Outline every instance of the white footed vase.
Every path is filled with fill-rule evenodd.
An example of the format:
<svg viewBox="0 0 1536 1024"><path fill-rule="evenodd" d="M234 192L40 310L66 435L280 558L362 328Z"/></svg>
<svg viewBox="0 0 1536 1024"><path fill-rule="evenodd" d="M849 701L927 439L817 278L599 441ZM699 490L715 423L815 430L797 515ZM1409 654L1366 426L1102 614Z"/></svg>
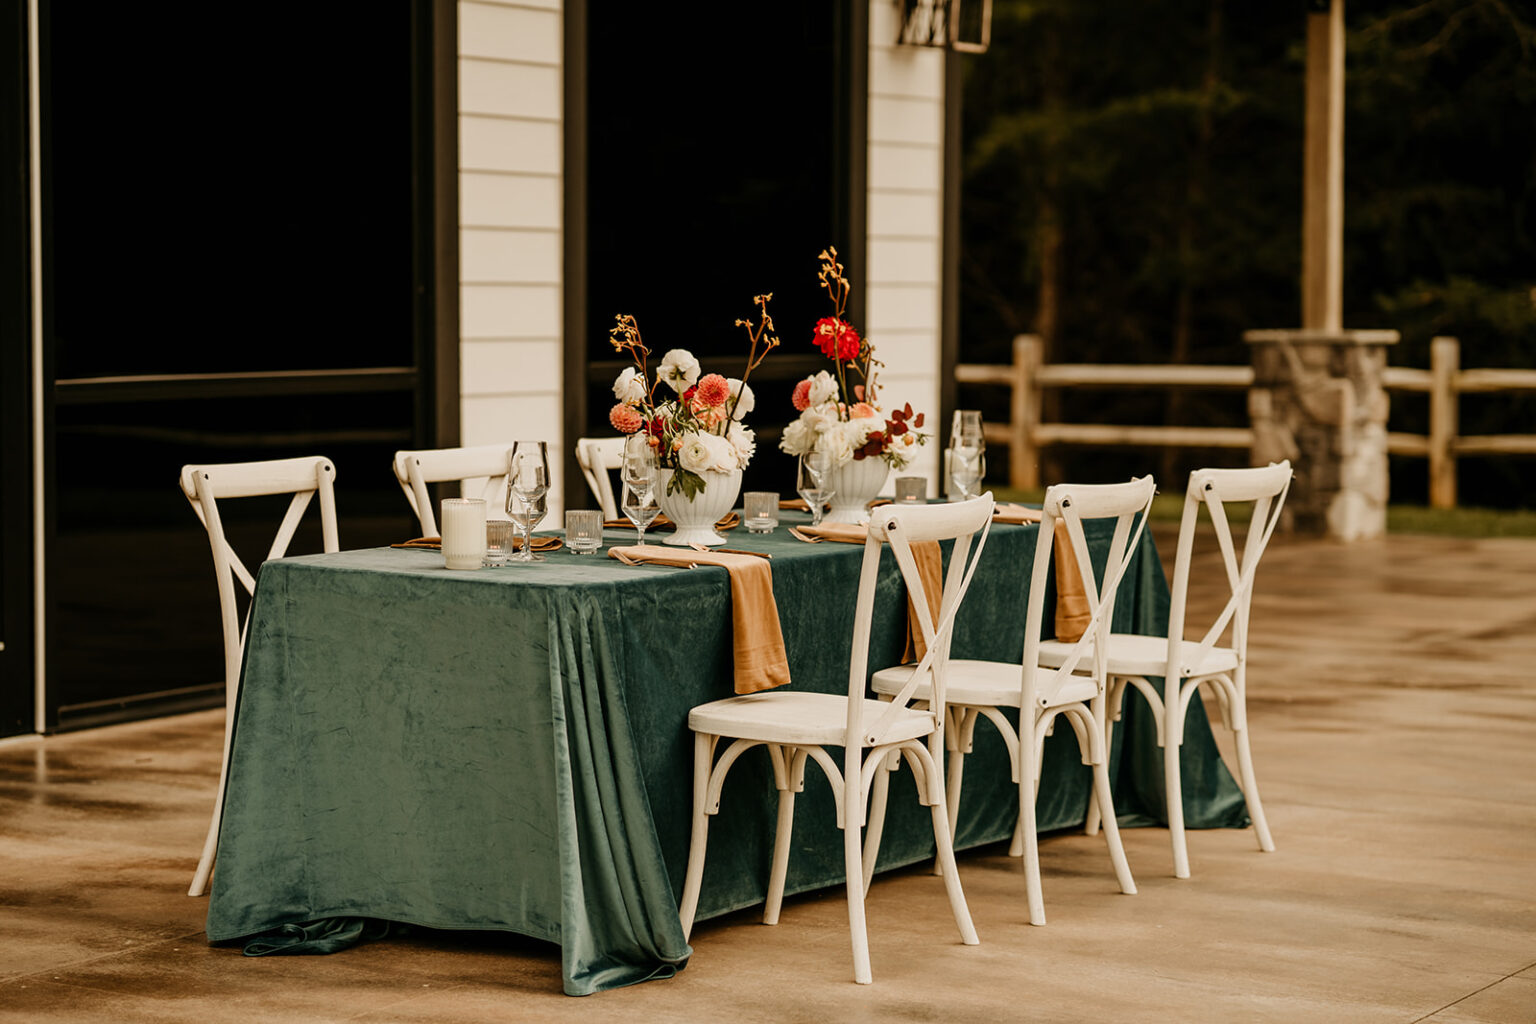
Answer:
<svg viewBox="0 0 1536 1024"><path fill-rule="evenodd" d="M709 546L727 543L726 539L714 531L715 523L733 509L741 488L742 473L739 469L729 473L708 470L701 474L705 482L704 490L691 499L680 490L668 495L667 490L674 471L664 468L657 471L656 500L661 510L676 526L675 532L664 537L664 544L686 546L696 544Z"/></svg>
<svg viewBox="0 0 1536 1024"><path fill-rule="evenodd" d="M830 475L830 483L825 485L834 491L824 522L860 525L868 521L868 503L877 496L889 473L890 466L883 458L872 457L851 461L836 469Z"/></svg>

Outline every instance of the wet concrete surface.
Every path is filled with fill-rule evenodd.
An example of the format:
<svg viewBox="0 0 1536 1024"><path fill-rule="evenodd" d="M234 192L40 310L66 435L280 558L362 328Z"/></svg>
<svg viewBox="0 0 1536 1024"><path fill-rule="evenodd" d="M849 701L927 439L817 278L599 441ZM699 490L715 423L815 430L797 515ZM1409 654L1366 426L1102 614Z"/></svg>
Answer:
<svg viewBox="0 0 1536 1024"><path fill-rule="evenodd" d="M1536 1022L1536 541L1395 537L1352 545L1277 539L1258 578L1250 675L1255 760L1278 851L1260 854L1249 829L1191 833L1192 879L1174 880L1165 830L1129 829L1123 834L1140 893L1119 895L1098 837L1054 835L1041 843L1048 925L1028 926L1020 869L996 847L960 855L961 873L983 945L959 945L939 881L919 869L879 877L868 900L875 985L852 985L843 894L834 890L788 901L779 927L761 927L753 909L699 925L693 961L678 977L576 1000L560 993L558 949L514 935L417 931L328 957L252 958L205 941L205 900L185 897L216 786L222 711L0 745L0 1022L387 1021L996 1021L1337 1021ZM1214 610L1221 581L1196 585L1194 605Z"/></svg>

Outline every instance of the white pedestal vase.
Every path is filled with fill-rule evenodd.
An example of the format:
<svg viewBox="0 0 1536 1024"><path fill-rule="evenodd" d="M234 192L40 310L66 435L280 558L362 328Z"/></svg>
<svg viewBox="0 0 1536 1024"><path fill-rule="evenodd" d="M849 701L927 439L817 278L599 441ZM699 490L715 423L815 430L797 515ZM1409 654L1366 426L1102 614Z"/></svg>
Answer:
<svg viewBox="0 0 1536 1024"><path fill-rule="evenodd" d="M708 470L701 474L705 482L704 490L691 499L680 490L667 494L674 470L664 468L657 471L656 500L662 511L676 526L675 532L664 536L664 544L686 546L694 544L717 545L726 543L726 539L714 531L715 523L734 508L740 492L742 473L739 469L729 473Z"/></svg>
<svg viewBox="0 0 1536 1024"><path fill-rule="evenodd" d="M889 464L882 458L873 457L851 461L832 472L829 486L834 492L824 522L860 525L868 520L868 503L877 496L889 473Z"/></svg>

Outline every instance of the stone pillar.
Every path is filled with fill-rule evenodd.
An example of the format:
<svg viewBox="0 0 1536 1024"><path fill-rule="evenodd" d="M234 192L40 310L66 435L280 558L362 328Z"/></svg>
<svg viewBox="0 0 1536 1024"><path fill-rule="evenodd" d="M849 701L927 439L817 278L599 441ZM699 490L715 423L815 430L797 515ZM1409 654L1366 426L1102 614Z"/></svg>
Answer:
<svg viewBox="0 0 1536 1024"><path fill-rule="evenodd" d="M1289 458L1295 472L1286 507L1284 525L1300 533L1330 536L1347 542L1384 535L1389 488L1386 429L1389 404L1383 381L1387 346L1398 342L1398 332L1390 330L1339 330L1282 329L1245 331L1244 338L1251 346L1254 382L1249 394L1249 413L1254 434L1252 462L1259 466Z"/></svg>

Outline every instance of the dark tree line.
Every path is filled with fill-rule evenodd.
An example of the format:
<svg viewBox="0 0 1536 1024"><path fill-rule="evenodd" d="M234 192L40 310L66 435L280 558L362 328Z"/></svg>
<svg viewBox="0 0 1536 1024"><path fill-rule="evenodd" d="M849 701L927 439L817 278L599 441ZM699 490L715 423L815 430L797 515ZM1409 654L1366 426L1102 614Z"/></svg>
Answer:
<svg viewBox="0 0 1536 1024"><path fill-rule="evenodd" d="M1244 329L1295 326L1300 320L1301 189L1306 5L1215 0L995 0L992 50L967 62L965 83L962 359L1006 362L1013 334L1039 333L1051 361L1245 363ZM1536 4L1529 0L1347 0L1344 319L1346 327L1398 329L1404 340L1389 356L1394 365L1427 366L1429 339L1440 333L1461 338L1464 366L1536 366ZM1068 421L1242 423L1246 414L1239 395L1063 394L1058 412ZM1167 475L1242 456L1205 451L1159 454L1059 449L1046 475L1115 476L1148 468ZM1536 459L1464 462L1463 500L1498 505L1536 503ZM1467 433L1536 431L1536 399L1476 396L1462 402L1462 428ZM1423 462L1394 461L1394 497L1411 501L1423 495ZM1393 430L1423 431L1426 410L1411 397L1394 396ZM961 398L988 407L980 391Z"/></svg>

